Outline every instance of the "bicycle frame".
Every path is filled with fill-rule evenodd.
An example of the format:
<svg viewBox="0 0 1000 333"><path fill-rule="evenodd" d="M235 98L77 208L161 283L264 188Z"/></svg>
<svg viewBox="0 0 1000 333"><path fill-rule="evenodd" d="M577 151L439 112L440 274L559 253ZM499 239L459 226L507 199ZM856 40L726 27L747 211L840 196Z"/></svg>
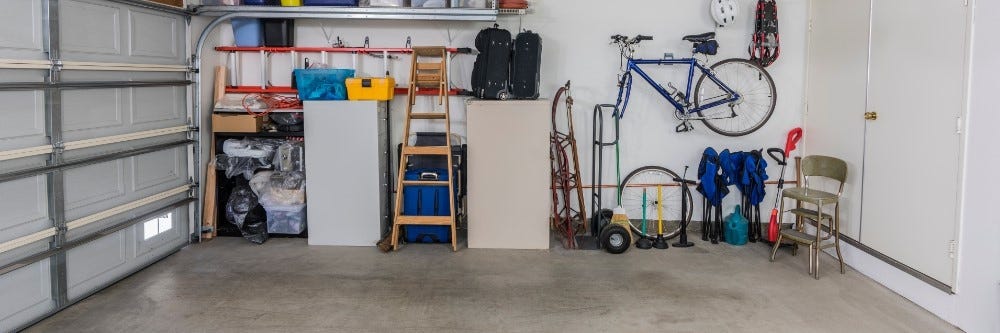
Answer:
<svg viewBox="0 0 1000 333"><path fill-rule="evenodd" d="M669 59L641 59L627 58L627 66L620 82L617 102L619 118L623 116L628 106L632 87L632 72L636 72L648 83L681 114L688 115L737 101L742 97L727 85L716 77L711 69L706 67L693 58ZM726 92L731 97L693 108L689 108L675 100L665 88L659 84L642 69L639 65L685 65L689 66L687 82L684 99L685 105L691 105L691 93L694 80L695 70L697 69Z"/></svg>

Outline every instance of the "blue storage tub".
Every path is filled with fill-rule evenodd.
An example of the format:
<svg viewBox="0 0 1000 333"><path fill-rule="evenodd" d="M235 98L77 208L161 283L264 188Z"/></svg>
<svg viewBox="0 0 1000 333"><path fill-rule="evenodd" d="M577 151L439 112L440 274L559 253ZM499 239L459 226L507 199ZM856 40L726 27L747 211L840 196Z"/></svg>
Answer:
<svg viewBox="0 0 1000 333"><path fill-rule="evenodd" d="M306 6L359 6L359 0L303 0L303 5Z"/></svg>
<svg viewBox="0 0 1000 333"><path fill-rule="evenodd" d="M231 21L236 46L243 47L259 47L263 45L263 29L260 19L250 18L233 18Z"/></svg>
<svg viewBox="0 0 1000 333"><path fill-rule="evenodd" d="M351 69L295 69L294 72L297 87L300 100L306 101L311 100L347 100L347 90L345 82L347 78L354 77L355 70Z"/></svg>
<svg viewBox="0 0 1000 333"><path fill-rule="evenodd" d="M275 6L279 5L278 0L243 0L243 4L246 5L258 5L262 6L266 5L271 6Z"/></svg>

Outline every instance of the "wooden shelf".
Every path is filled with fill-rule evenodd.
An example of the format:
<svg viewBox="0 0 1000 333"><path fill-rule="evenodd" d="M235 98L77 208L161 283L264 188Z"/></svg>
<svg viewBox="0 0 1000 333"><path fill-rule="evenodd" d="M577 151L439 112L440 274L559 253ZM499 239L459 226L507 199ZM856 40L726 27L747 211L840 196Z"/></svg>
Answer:
<svg viewBox="0 0 1000 333"><path fill-rule="evenodd" d="M226 132L215 132L214 134L218 136L227 136L238 137L242 136L251 137L304 137L304 132L264 132L248 133Z"/></svg>

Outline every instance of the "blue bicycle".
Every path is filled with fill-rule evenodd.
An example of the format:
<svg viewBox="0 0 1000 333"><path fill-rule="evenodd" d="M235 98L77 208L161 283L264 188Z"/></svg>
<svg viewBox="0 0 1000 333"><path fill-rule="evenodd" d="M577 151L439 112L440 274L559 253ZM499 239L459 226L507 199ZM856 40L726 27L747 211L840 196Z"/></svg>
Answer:
<svg viewBox="0 0 1000 333"><path fill-rule="evenodd" d="M686 132L693 129L692 120L700 120L712 131L727 136L743 136L760 129L772 116L776 102L776 92L774 82L770 75L763 67L749 60L732 58L718 62L709 68L693 56L699 54L716 55L718 47L714 32L685 36L684 40L694 43L692 58L637 59L633 57L639 43L654 39L650 36L639 35L631 38L620 35L611 36L612 42L620 48L623 66L619 81L619 90L617 102L617 117L622 118L628 106L633 82L632 72L637 73L674 107L676 118L682 122L675 128L676 132ZM668 82L665 88L642 69L642 65L688 65L688 76L686 90L681 91ZM701 73L692 95L692 85L696 70Z"/></svg>

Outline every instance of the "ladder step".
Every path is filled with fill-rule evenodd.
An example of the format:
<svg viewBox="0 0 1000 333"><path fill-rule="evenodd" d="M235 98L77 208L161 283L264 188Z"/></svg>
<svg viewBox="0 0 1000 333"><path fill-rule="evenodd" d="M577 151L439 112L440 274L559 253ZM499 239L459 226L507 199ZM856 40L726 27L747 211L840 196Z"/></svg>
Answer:
<svg viewBox="0 0 1000 333"><path fill-rule="evenodd" d="M416 119L428 119L432 120L437 119L442 120L447 119L447 117L445 113L411 113L409 118Z"/></svg>
<svg viewBox="0 0 1000 333"><path fill-rule="evenodd" d="M423 181L415 180L417 181L410 180L412 181L403 181L403 185L406 186L447 186L451 184L447 181Z"/></svg>
<svg viewBox="0 0 1000 333"><path fill-rule="evenodd" d="M447 156L453 153L450 146L411 146L409 147L404 147L402 151L403 155L409 156L416 155L430 155Z"/></svg>
<svg viewBox="0 0 1000 333"><path fill-rule="evenodd" d="M443 64L439 63L417 63L417 70L422 71L431 71L429 70L439 71L443 68Z"/></svg>
<svg viewBox="0 0 1000 333"><path fill-rule="evenodd" d="M444 57L446 54L446 49L443 47L413 47L414 54L418 56L433 57Z"/></svg>
<svg viewBox="0 0 1000 333"><path fill-rule="evenodd" d="M417 74L416 79L416 81L421 82L441 82L442 80L442 75L439 73L435 73L433 74Z"/></svg>
<svg viewBox="0 0 1000 333"><path fill-rule="evenodd" d="M453 219L449 216L397 216L394 222L398 225L442 225L449 226L453 224Z"/></svg>

